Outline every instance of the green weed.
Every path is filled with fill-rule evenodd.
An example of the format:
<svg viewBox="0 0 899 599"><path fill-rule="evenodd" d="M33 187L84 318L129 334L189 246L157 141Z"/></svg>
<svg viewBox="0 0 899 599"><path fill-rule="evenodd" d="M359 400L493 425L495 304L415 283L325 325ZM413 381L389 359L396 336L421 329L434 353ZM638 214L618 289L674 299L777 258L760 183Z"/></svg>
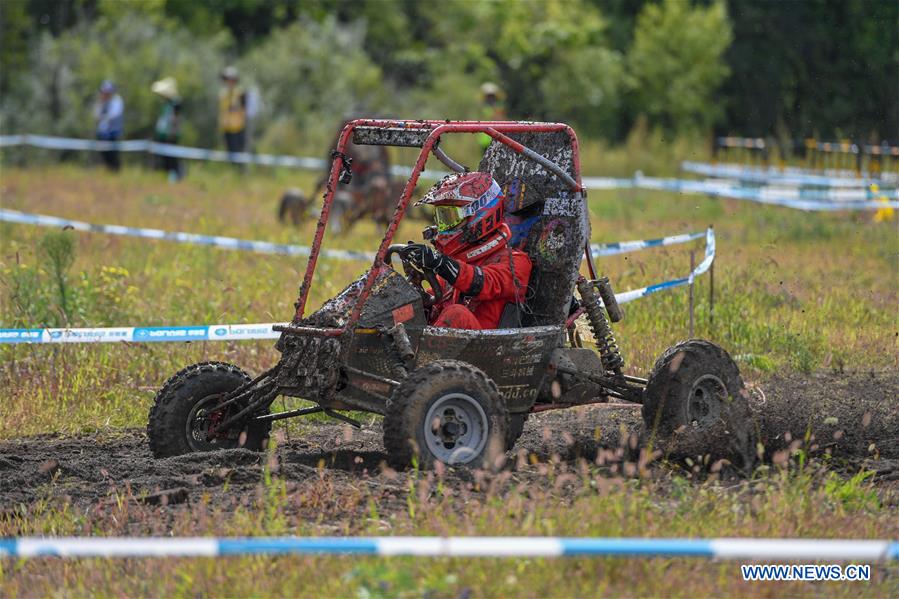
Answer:
<svg viewBox="0 0 899 599"><path fill-rule="evenodd" d="M878 510L881 505L877 492L871 481L875 473L869 470L861 470L847 480L832 472L828 474L823 487L824 494L834 503L849 512L855 512L863 510Z"/></svg>
<svg viewBox="0 0 899 599"><path fill-rule="evenodd" d="M57 294L57 304L66 322L70 320L73 300L68 281L68 272L74 262L74 241L73 236L63 231L61 232L50 232L45 234L40 243L41 256L44 260Z"/></svg>

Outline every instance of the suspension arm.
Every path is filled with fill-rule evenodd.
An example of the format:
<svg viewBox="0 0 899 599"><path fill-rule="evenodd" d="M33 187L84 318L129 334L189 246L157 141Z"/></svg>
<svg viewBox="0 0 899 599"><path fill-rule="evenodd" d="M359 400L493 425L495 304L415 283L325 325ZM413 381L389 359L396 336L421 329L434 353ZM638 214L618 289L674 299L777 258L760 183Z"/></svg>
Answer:
<svg viewBox="0 0 899 599"><path fill-rule="evenodd" d="M643 392L642 387L633 386L623 377L604 375L599 375L568 368L558 365L555 369L559 372L590 381L612 392L614 395L623 399L637 403L642 403L642 396ZM643 381L635 377L627 377L634 380L633 382Z"/></svg>

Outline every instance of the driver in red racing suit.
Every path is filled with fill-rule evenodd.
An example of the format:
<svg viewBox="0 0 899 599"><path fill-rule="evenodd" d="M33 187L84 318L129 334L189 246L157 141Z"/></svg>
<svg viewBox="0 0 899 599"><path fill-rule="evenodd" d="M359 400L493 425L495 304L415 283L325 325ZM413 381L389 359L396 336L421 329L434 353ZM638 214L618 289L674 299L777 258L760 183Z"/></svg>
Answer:
<svg viewBox="0 0 899 599"><path fill-rule="evenodd" d="M440 296L431 312L430 325L464 329L497 329L506 304L523 304L532 267L531 259L523 252L511 249L507 244L512 233L503 221L504 198L500 186L488 173L473 172L447 176L415 204L435 206L436 232L432 233L430 240L434 245L413 244L407 257L417 268L435 271L444 287L434 293Z"/></svg>

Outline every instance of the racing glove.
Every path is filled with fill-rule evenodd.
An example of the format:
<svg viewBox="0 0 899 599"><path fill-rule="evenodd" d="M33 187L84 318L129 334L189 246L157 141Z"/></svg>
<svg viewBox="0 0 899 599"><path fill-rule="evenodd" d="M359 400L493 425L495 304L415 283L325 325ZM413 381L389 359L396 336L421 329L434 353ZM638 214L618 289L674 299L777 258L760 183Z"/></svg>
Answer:
<svg viewBox="0 0 899 599"><path fill-rule="evenodd" d="M441 253L432 247L424 244L411 244L410 248L406 256L409 261L419 269L424 269L433 271L451 285L454 284L459 275L460 271L459 263L455 260Z"/></svg>

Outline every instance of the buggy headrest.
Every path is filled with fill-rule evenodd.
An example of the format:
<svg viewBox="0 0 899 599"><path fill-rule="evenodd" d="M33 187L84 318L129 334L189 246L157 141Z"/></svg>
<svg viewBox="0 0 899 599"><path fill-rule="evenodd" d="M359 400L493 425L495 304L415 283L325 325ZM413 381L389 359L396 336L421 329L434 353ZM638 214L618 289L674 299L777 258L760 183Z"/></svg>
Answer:
<svg viewBox="0 0 899 599"><path fill-rule="evenodd" d="M547 198L558 197L563 193L570 191L568 186L556 176L539 164L502 143L494 140L486 150L478 168L479 171L491 173L494 179L508 192L513 190L508 189L515 181L519 187L514 190L516 197L511 205L507 199L506 214L523 211L535 204L542 204ZM553 161L574 177L573 150L571 140L563 130L554 132L534 132L510 134L509 137Z"/></svg>

